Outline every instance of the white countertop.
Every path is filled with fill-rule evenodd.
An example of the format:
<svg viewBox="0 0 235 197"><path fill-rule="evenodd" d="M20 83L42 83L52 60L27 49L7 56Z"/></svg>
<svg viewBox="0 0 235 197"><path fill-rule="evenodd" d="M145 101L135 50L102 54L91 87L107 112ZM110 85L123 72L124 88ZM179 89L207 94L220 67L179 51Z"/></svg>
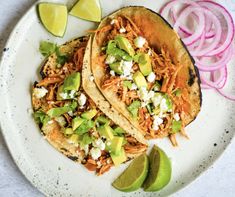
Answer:
<svg viewBox="0 0 235 197"><path fill-rule="evenodd" d="M188 197L186 196L205 197L212 197L223 196L230 197L235 196L235 139L233 142L226 150L220 159L206 172L190 185L173 196ZM29 183L21 173L13 161L8 151L2 136L0 132L0 196L3 197L22 196L26 197L30 196L44 196ZM3 49L7 39L11 31L19 19L36 0L10 0L6 1L2 0L0 2L1 13L0 22L0 56Z"/></svg>

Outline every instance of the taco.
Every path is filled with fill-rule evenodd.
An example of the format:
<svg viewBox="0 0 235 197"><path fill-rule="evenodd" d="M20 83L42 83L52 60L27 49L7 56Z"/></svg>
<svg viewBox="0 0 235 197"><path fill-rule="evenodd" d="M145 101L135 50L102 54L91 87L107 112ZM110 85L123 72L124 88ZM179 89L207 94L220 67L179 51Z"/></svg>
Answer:
<svg viewBox="0 0 235 197"><path fill-rule="evenodd" d="M34 111L34 117L40 128L42 133L45 137L56 149L75 162L82 163L89 171L96 171L98 176L109 170L112 166L121 164L134 157L146 151L147 147L145 143L145 139L140 135L138 140L129 133L125 126L118 125L104 114L100 109L102 105L98 107L85 91L82 82L82 73L83 61L88 41L88 37L83 37L71 41L61 46L56 48L54 52L47 57L43 64L41 71L42 80L35 82L32 91L32 103ZM46 42L46 46L50 45Z"/></svg>
<svg viewBox="0 0 235 197"><path fill-rule="evenodd" d="M143 7L125 7L103 19L95 33L93 39L91 57L91 71L95 77L95 82L102 93L115 109L128 119L132 125L136 127L147 139L169 136L174 146L177 145L175 134L179 132L187 137L184 128L195 119L199 112L201 107L201 94L199 76L197 68L194 66L194 62L178 35L162 17L150 10Z"/></svg>

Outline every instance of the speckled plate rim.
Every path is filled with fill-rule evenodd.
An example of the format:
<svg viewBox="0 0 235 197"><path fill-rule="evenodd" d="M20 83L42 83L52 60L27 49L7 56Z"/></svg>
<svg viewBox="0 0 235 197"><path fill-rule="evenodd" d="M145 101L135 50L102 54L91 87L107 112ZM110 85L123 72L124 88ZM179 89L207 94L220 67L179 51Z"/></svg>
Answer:
<svg viewBox="0 0 235 197"><path fill-rule="evenodd" d="M14 150L16 149L15 148L14 144L10 143L10 139L8 137L7 132L8 126L4 124L3 123L4 118L6 113L1 110L0 117L0 131L2 134L4 138L6 144L10 153L12 158L18 167L21 172L27 180L41 192L46 195L48 195L48 194L42 187L38 186L32 181L33 177L26 173L26 169L24 164L18 162L18 158L17 160L18 155ZM175 190L175 192L178 192L186 188L193 182L197 180L202 176L204 175L206 171L220 159L222 154L227 150L231 143L234 143L234 138L235 134L233 131L232 139L226 144L225 148L218 153L213 161L208 165L206 167L203 171L199 173L197 177L185 184L180 188ZM16 25L9 36L8 40L4 48L8 48L10 45L11 40L16 30L23 22L31 12L33 12L35 7L40 1L33 4L21 18ZM2 71L1 67L2 68L4 64L4 60L5 54L3 53L0 59L0 79L4 77ZM1 97L0 100L3 101L2 92L4 92L6 87L2 84L0 87L0 93ZM1 102L0 106L2 106L2 103L5 103Z"/></svg>

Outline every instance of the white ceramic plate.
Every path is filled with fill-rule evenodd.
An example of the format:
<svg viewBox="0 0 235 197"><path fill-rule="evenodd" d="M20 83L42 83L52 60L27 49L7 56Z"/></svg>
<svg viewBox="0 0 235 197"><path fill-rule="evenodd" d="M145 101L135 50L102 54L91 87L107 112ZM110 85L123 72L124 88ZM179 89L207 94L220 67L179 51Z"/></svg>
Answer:
<svg viewBox="0 0 235 197"><path fill-rule="evenodd" d="M38 72L39 66L43 59L38 50L40 40L48 40L61 44L70 39L86 34L85 30L95 28L95 24L69 16L67 31L64 38L57 38L51 35L42 27L37 16L36 6L33 6L20 21L12 33L6 46L2 59L0 73L0 90L1 128L7 144L12 155L16 163L25 176L42 192L49 196L122 196L125 194L116 190L111 186L111 182L122 172L126 165L122 165L99 177L89 172L81 165L75 163L65 157L48 144L41 135L37 126L34 122L30 111L31 107L30 88L34 81L38 79ZM169 195L175 192L191 182L210 166L221 154L230 142L234 134L235 120L235 104L225 99L213 91L203 91L203 101L202 110L198 117L192 124L187 127L187 132L190 137L190 141L178 136L180 146L174 149L168 139L158 140L152 141L151 144L157 143L160 147L164 149L171 159L173 166L173 173L171 181L169 185L159 192L155 193L145 193L141 189L136 192L124 195L129 196L135 195L138 196L164 196ZM141 0L131 0L119 1L101 0L103 15L104 16L126 5L143 5L157 11L167 1ZM72 1L61 0L56 2L61 2L71 5ZM230 77L235 75L230 71Z"/></svg>

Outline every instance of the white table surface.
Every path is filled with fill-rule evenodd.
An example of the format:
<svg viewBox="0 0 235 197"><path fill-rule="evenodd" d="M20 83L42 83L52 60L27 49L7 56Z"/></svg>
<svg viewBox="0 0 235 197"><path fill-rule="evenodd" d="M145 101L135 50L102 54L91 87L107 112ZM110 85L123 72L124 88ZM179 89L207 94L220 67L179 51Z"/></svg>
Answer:
<svg viewBox="0 0 235 197"><path fill-rule="evenodd" d="M221 196L231 197L235 196L235 139L233 142L226 150L220 159L206 172L195 181L187 187L173 196L180 197L214 197ZM13 161L8 151L1 133L0 131L0 197L7 197L20 196L26 197L43 196L37 189L32 186L29 182L21 173ZM10 33L19 19L36 0L0 0L0 56L1 54L7 39Z"/></svg>

